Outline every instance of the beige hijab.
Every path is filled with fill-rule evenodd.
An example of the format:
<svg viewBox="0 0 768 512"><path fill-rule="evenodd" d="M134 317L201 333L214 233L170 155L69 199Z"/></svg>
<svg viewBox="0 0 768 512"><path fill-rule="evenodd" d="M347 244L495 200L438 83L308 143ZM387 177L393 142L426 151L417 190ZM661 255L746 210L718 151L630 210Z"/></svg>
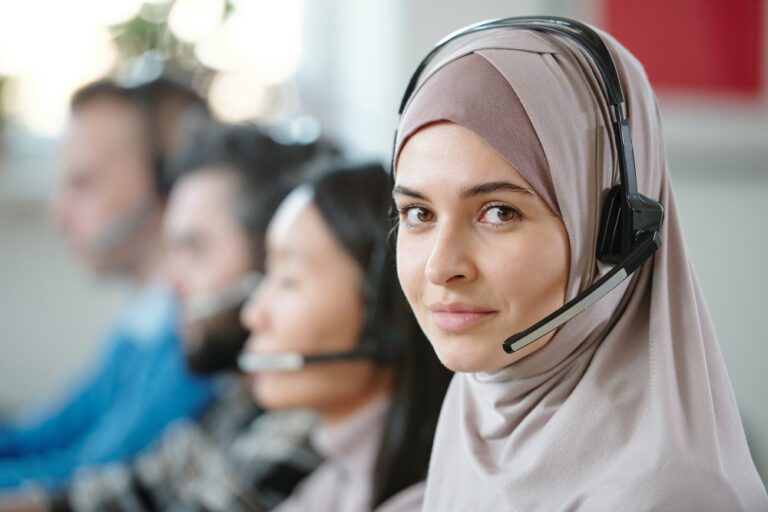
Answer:
<svg viewBox="0 0 768 512"><path fill-rule="evenodd" d="M608 35L602 34L615 60L627 96L640 192L663 203L667 212L661 231L663 244L656 256L605 298L563 326L544 348L516 363L493 373L457 374L448 391L436 434L424 510L431 511L768 511L768 498L751 460L730 383L710 318L685 248L663 148L660 122L655 98L640 63ZM566 300L570 300L611 268L594 258L600 211L605 191L618 180L609 126L609 112L599 77L588 58L571 42L559 37L518 30L496 30L470 40L444 57L412 97L401 122L395 156L410 136L431 122L446 120L471 128L516 167L562 220L570 238L571 261ZM469 97L478 103L471 108L462 107Z"/></svg>

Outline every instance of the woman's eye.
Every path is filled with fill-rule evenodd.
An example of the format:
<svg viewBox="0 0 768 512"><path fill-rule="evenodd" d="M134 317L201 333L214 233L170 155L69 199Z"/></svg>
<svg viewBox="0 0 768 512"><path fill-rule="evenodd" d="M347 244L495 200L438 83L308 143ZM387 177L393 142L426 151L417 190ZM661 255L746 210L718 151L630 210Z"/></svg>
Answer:
<svg viewBox="0 0 768 512"><path fill-rule="evenodd" d="M266 288L277 289L289 289L294 288L297 284L297 280L293 277L289 275L276 272L269 274L265 274L265 276L262 280L261 285Z"/></svg>
<svg viewBox="0 0 768 512"><path fill-rule="evenodd" d="M432 222L434 219L434 213L427 209L422 207L408 207L401 211L402 216L405 220L405 223L410 226L417 226Z"/></svg>
<svg viewBox="0 0 768 512"><path fill-rule="evenodd" d="M491 206L482 211L480 222L497 225L507 223L516 220L520 217L520 213L516 209L505 206L498 205L494 206Z"/></svg>
<svg viewBox="0 0 768 512"><path fill-rule="evenodd" d="M284 276L276 279L276 284L278 288L285 289L291 289L296 287L297 281L293 278L288 276Z"/></svg>

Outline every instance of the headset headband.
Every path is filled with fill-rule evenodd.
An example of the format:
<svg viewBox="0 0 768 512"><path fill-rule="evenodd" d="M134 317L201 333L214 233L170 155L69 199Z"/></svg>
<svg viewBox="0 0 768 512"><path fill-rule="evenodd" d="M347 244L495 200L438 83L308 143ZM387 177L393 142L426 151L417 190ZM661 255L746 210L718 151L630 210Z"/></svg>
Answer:
<svg viewBox="0 0 768 512"><path fill-rule="evenodd" d="M610 53L599 35L589 26L575 20L558 17L527 16L506 18L483 21L469 26L450 34L437 43L421 62L412 76L407 87L398 112L402 114L409 99L416 87L423 72L437 54L446 46L458 39L477 32L503 28L537 30L558 34L568 37L581 46L593 60L598 69L606 88L610 105L617 108L624 104L624 95L613 60Z"/></svg>

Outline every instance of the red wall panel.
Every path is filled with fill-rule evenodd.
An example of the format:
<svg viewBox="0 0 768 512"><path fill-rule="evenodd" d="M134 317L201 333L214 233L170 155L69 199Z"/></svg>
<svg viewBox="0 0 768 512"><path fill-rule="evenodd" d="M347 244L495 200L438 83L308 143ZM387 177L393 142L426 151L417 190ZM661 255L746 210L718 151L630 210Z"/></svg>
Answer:
<svg viewBox="0 0 768 512"><path fill-rule="evenodd" d="M637 56L644 65L653 85L659 89L757 96L763 91L763 66L764 0L602 0L604 27Z"/></svg>

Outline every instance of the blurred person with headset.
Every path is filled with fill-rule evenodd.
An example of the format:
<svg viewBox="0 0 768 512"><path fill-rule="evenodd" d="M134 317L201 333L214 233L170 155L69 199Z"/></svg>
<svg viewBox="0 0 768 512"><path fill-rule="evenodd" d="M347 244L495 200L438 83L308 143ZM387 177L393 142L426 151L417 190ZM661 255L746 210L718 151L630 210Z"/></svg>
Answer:
<svg viewBox="0 0 768 512"><path fill-rule="evenodd" d="M768 498L751 459L728 375L701 291L687 255L663 149L659 111L647 77L638 61L611 36L571 19L524 16L479 23L447 37L422 61L405 91L393 156L394 194L399 217L397 259L399 279L423 330L446 366L457 371L447 395L436 434L424 507L430 511L504 510L527 511L768 511Z"/></svg>
<svg viewBox="0 0 768 512"><path fill-rule="evenodd" d="M15 505L0 505L2 511L22 510L21 503L26 503L26 510L144 512L179 510L190 512L270 510L292 492L295 485L317 466L321 459L309 445L308 434L315 416L307 411L289 411L264 414L251 397L249 379L237 371L237 358L249 334L239 321L240 310L263 271L265 231L274 210L308 162L336 153L331 145L322 140L283 143L272 136L272 130L253 125L234 126L206 122L185 137L178 152L171 158L165 170L173 184L164 221L165 274L181 306L178 314L187 366L198 375L217 375L215 399L198 421L180 420L168 426L158 442L130 463L117 463L76 472L63 492L18 499Z"/></svg>
<svg viewBox="0 0 768 512"><path fill-rule="evenodd" d="M291 497L274 510L281 512L300 511L343 512L420 510L433 434L442 401L451 373L439 363L409 309L396 278L393 256L387 242L389 231L390 180L381 165L333 165L293 191L278 208L267 232L266 276L242 311L243 323L253 331L241 360L241 368L254 373L253 390L257 402L269 410L308 408L319 414L319 424L312 434L312 444L325 459L321 466L301 483Z"/></svg>
<svg viewBox="0 0 768 512"><path fill-rule="evenodd" d="M157 281L163 254L161 227L168 185L160 178L164 159L172 152L181 125L195 117L207 117L207 106L195 92L163 78L130 89L107 80L89 84L75 93L71 101L71 113L59 156L59 180L52 206L55 219L77 255L100 275L120 275L136 286L136 295L124 308L107 337L99 357L87 373L57 398L43 407L21 411L0 422L0 489L17 487L28 481L51 488L61 484L80 465L101 464L132 457L153 441L172 420L199 415L212 397L212 386L208 378L195 375L186 367L175 321L173 296Z"/></svg>

